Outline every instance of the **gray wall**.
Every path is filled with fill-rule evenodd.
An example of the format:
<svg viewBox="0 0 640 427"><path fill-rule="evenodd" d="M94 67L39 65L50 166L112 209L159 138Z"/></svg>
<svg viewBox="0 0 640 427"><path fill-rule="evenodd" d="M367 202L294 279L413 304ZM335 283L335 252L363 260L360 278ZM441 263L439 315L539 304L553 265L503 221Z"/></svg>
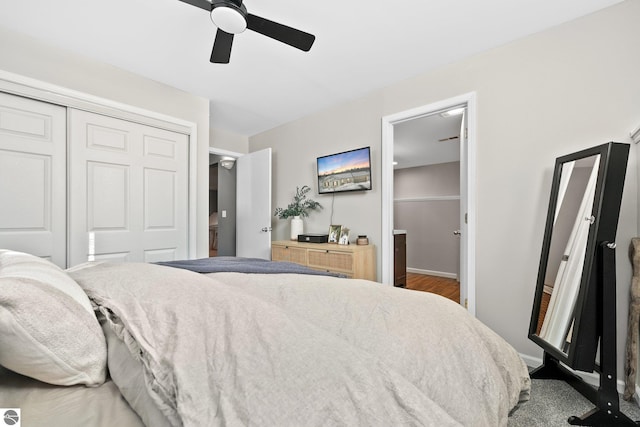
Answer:
<svg viewBox="0 0 640 427"><path fill-rule="evenodd" d="M474 179L476 184L477 239L476 244L476 316L510 342L521 353L541 358L542 352L527 337L555 157L613 140L630 143L629 133L640 124L640 57L637 53L637 42L640 38L640 1L629 0L602 11L376 91L364 97L317 113L252 137L249 141L250 152L272 146L274 159L273 206L281 206L288 201L296 185L309 184L315 188L315 156L367 145L372 147L373 191L335 198L334 222L351 226L355 234L368 234L380 257L381 227L381 117L474 91L477 96L477 165ZM627 321L628 292L632 269L626 254L630 239L638 234L636 148L632 145L618 230L617 268L618 276L618 354L622 361ZM326 229L330 221L330 208L306 218L308 229ZM286 238L287 225L274 219L274 238ZM327 208L331 203L331 196L317 197Z"/></svg>
<svg viewBox="0 0 640 427"><path fill-rule="evenodd" d="M453 234L453 230L459 230L460 198L451 200L451 196L459 196L460 188L460 162L451 162L440 164L394 170L394 228L407 230L407 269L411 271L456 278L459 272L459 260L460 238Z"/></svg>

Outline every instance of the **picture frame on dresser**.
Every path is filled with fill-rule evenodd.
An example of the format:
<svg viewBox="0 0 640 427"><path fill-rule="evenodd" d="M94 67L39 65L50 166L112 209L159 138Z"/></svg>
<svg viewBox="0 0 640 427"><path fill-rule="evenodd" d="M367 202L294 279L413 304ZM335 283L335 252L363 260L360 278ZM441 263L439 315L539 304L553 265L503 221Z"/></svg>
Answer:
<svg viewBox="0 0 640 427"><path fill-rule="evenodd" d="M328 243L338 243L339 239L341 235L342 226L340 225L330 225L328 239Z"/></svg>
<svg viewBox="0 0 640 427"><path fill-rule="evenodd" d="M348 245L349 243L349 229L345 227L341 227L339 240L338 244L344 245Z"/></svg>

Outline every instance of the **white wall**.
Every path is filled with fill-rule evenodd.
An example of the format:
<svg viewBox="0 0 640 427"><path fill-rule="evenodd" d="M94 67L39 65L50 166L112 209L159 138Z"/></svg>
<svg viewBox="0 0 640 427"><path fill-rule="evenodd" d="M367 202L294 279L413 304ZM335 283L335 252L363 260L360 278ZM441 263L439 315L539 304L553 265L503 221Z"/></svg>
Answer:
<svg viewBox="0 0 640 427"><path fill-rule="evenodd" d="M381 216L380 204L381 188L379 165L381 160L380 139L380 119L382 112L379 104L370 102L365 98L299 120L264 133L249 138L249 150L254 151L269 147L273 147L272 207L285 207L292 199L298 186L309 185L314 191L309 196L323 205L323 210L311 212L309 217L305 219L305 232L328 233L330 223L346 226L350 229L350 236L365 235L370 236L370 243L379 245ZM316 157L321 156L371 145L372 177L372 191L340 193L333 195L317 195ZM272 223L273 229L272 240L289 239L289 222L274 217Z"/></svg>
<svg viewBox="0 0 640 427"><path fill-rule="evenodd" d="M174 117L196 123L197 127L197 216L197 240L196 244L197 256L208 256L208 157L209 135L209 104L207 100L126 71L61 50L15 32L0 28L0 69L55 85Z"/></svg>
<svg viewBox="0 0 640 427"><path fill-rule="evenodd" d="M250 151L272 146L274 155L273 206L285 205L297 185L309 184L315 188L315 156L367 145L372 145L373 190L365 193L336 196L333 223L349 225L356 234L368 234L380 253L381 221L380 163L381 159L381 117L474 91L477 95L477 240L476 249L477 316L526 355L541 356L541 351L527 336L555 157L613 140L630 143L629 132L636 128L640 119L640 56L636 53L640 32L640 1L629 0L608 9L383 89L360 99L329 109L252 137L249 141ZM618 355L622 361L631 269L627 255L629 239L637 234L637 202L636 147L634 143L631 153L618 231ZM307 219L309 229L324 229L329 223L330 196L317 197L328 209ZM274 238L285 238L288 227L274 219Z"/></svg>
<svg viewBox="0 0 640 427"><path fill-rule="evenodd" d="M210 147L224 151L244 154L248 153L248 137L231 132L216 128L210 125Z"/></svg>

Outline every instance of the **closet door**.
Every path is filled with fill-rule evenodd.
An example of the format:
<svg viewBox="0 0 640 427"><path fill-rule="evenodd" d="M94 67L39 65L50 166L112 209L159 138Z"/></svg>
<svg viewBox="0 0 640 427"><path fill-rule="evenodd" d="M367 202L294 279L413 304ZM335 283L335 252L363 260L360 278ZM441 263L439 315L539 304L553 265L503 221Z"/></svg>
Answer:
<svg viewBox="0 0 640 427"><path fill-rule="evenodd" d="M92 260L152 262L187 258L188 238L188 139L185 135L91 113L69 109L69 170L70 194L69 199L70 265Z"/></svg>
<svg viewBox="0 0 640 427"><path fill-rule="evenodd" d="M0 249L10 249L30 253L50 260L62 268L66 266L66 108L4 93L0 93Z"/></svg>

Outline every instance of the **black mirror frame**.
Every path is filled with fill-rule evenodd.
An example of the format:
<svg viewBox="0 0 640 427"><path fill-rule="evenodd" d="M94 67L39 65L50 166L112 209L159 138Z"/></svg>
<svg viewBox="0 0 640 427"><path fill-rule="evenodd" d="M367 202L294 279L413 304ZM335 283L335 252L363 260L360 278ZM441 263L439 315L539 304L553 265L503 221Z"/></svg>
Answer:
<svg viewBox="0 0 640 427"><path fill-rule="evenodd" d="M630 146L622 143L610 142L601 145L560 157L556 159L549 205L538 273L537 282L529 330L529 338L543 348L545 352L573 369L591 372L596 368L596 356L601 330L601 296L597 291L598 264L596 260L596 247L604 242L615 242L620 208ZM561 174L564 163L600 154L600 159L592 212L595 220L590 227L579 290L573 314L574 320L572 339L567 354L550 344L536 334L548 259Z"/></svg>

